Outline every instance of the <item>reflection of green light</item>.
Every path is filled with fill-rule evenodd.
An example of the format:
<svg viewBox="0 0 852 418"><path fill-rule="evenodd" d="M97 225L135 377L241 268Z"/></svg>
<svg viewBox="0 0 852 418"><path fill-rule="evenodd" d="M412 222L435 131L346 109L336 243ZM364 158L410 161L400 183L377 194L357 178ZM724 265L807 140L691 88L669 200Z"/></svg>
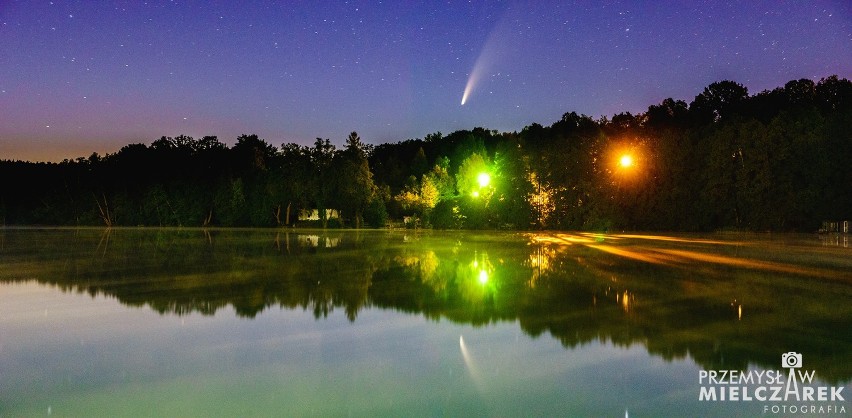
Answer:
<svg viewBox="0 0 852 418"><path fill-rule="evenodd" d="M483 270L480 270L479 275L479 281L482 285L483 284L487 283L488 279L489 279L487 271Z"/></svg>
<svg viewBox="0 0 852 418"><path fill-rule="evenodd" d="M478 191L473 191L472 193L472 197L476 198L480 195Z"/></svg>
<svg viewBox="0 0 852 418"><path fill-rule="evenodd" d="M477 178L478 184L479 182L480 187L487 187L490 182L490 175L487 173L480 173Z"/></svg>

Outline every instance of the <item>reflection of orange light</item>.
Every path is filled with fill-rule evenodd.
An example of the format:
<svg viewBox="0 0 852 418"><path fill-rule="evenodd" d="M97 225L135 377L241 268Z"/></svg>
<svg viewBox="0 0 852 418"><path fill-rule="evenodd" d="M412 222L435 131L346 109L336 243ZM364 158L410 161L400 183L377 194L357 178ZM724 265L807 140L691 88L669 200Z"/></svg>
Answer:
<svg viewBox="0 0 852 418"><path fill-rule="evenodd" d="M636 251L627 250L608 245L600 245L586 244L588 247L627 258L655 264L665 264L669 261L667 257L658 254L652 255L646 251L644 253Z"/></svg>
<svg viewBox="0 0 852 418"><path fill-rule="evenodd" d="M815 269L802 267L780 263L765 261L753 260L703 253L695 251L668 249L657 249L656 251L688 259L706 262L746 268L758 269L777 272L808 275L828 278L836 275L836 273L819 269Z"/></svg>
<svg viewBox="0 0 852 418"><path fill-rule="evenodd" d="M634 162L632 156L628 154L625 154L620 157L619 163L622 167L627 168L632 166Z"/></svg>
<svg viewBox="0 0 852 418"><path fill-rule="evenodd" d="M637 245L629 241L642 240L694 244L733 246L750 245L750 242L705 239L697 238L650 235L604 235L588 233L570 234L560 234L534 233L528 235L531 244L543 244L550 248L555 248L557 252L561 252L574 244L579 244L603 252L626 258L649 263L689 268L697 262L731 266L741 268L810 276L828 279L839 279L850 283L849 273L809 266L801 266L779 262L722 255L704 251L658 247L655 243L645 246ZM623 240L628 242L627 246L602 244L597 238L605 238L609 242ZM741 305L738 309L738 318L743 314ZM537 267L536 263L530 262L531 267Z"/></svg>
<svg viewBox="0 0 852 418"><path fill-rule="evenodd" d="M624 238L630 238L652 240L666 241L690 243L718 244L741 245L743 242L735 241L724 241L704 239L696 239L672 237L667 236L649 235L621 234L609 236L609 238L615 237Z"/></svg>
<svg viewBox="0 0 852 418"><path fill-rule="evenodd" d="M583 238L578 236L574 236L567 234L557 234L555 235L533 235L531 240L536 243L546 243L560 245L570 245L573 243L588 243L593 242L592 240Z"/></svg>

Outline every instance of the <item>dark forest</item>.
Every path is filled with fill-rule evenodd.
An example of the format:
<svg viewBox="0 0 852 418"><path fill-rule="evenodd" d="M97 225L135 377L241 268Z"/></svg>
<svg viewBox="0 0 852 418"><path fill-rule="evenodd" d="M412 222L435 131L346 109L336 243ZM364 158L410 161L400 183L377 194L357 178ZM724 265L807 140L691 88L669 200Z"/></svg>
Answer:
<svg viewBox="0 0 852 418"><path fill-rule="evenodd" d="M533 124L511 133L478 128L379 145L366 145L354 131L339 150L329 139L317 138L312 147L286 142L278 147L255 135L241 135L231 148L212 135L198 139L186 136L163 137L150 144L129 144L115 153L50 163L0 160L0 219L3 225L212 226L384 227L392 224L441 229L503 229L693 231L743 230L816 232L822 221L851 218L852 210L852 82L832 75L817 82L805 79L791 81L775 89L751 95L744 86L732 81L713 82L690 102L669 98L639 114L624 113L596 120L570 111L549 126Z"/></svg>

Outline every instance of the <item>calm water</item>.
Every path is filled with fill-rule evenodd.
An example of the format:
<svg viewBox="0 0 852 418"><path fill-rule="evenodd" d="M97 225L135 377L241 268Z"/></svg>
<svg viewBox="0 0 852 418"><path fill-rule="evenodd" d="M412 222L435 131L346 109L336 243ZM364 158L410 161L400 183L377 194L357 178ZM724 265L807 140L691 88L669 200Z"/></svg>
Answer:
<svg viewBox="0 0 852 418"><path fill-rule="evenodd" d="M847 237L768 235L670 236L496 233L328 232L251 230L65 229L0 229L0 416L615 416L790 416L807 409L805 416L850 416L852 412L852 254ZM702 380L710 371L783 372L782 355L789 351L802 354L802 371L814 371L814 380L797 385L839 391L845 400L699 400L701 390L728 390L725 385ZM761 384L746 382L738 385L753 395Z"/></svg>

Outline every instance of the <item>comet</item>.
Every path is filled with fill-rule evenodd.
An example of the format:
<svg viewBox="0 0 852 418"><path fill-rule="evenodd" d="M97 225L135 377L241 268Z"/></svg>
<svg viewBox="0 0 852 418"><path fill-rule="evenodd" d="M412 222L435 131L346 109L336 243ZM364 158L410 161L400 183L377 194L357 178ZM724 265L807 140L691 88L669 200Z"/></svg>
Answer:
<svg viewBox="0 0 852 418"><path fill-rule="evenodd" d="M495 46L493 41L494 37L492 33L474 64L467 81L461 100L461 106L465 105L481 78L486 69L490 67L494 60L496 53L494 52Z"/></svg>
<svg viewBox="0 0 852 418"><path fill-rule="evenodd" d="M466 103L475 85L478 81L481 73L482 66L478 65L479 60L477 60L477 64L475 64L473 70L472 70L467 82L462 96L461 103L462 107Z"/></svg>
<svg viewBox="0 0 852 418"><path fill-rule="evenodd" d="M502 29L507 26L505 15L496 25L488 37L482 49L473 66L464 89L461 101L461 106L465 105L479 83L483 75L492 67L496 60L501 54L499 53L500 39L504 37L500 34L505 31Z"/></svg>

